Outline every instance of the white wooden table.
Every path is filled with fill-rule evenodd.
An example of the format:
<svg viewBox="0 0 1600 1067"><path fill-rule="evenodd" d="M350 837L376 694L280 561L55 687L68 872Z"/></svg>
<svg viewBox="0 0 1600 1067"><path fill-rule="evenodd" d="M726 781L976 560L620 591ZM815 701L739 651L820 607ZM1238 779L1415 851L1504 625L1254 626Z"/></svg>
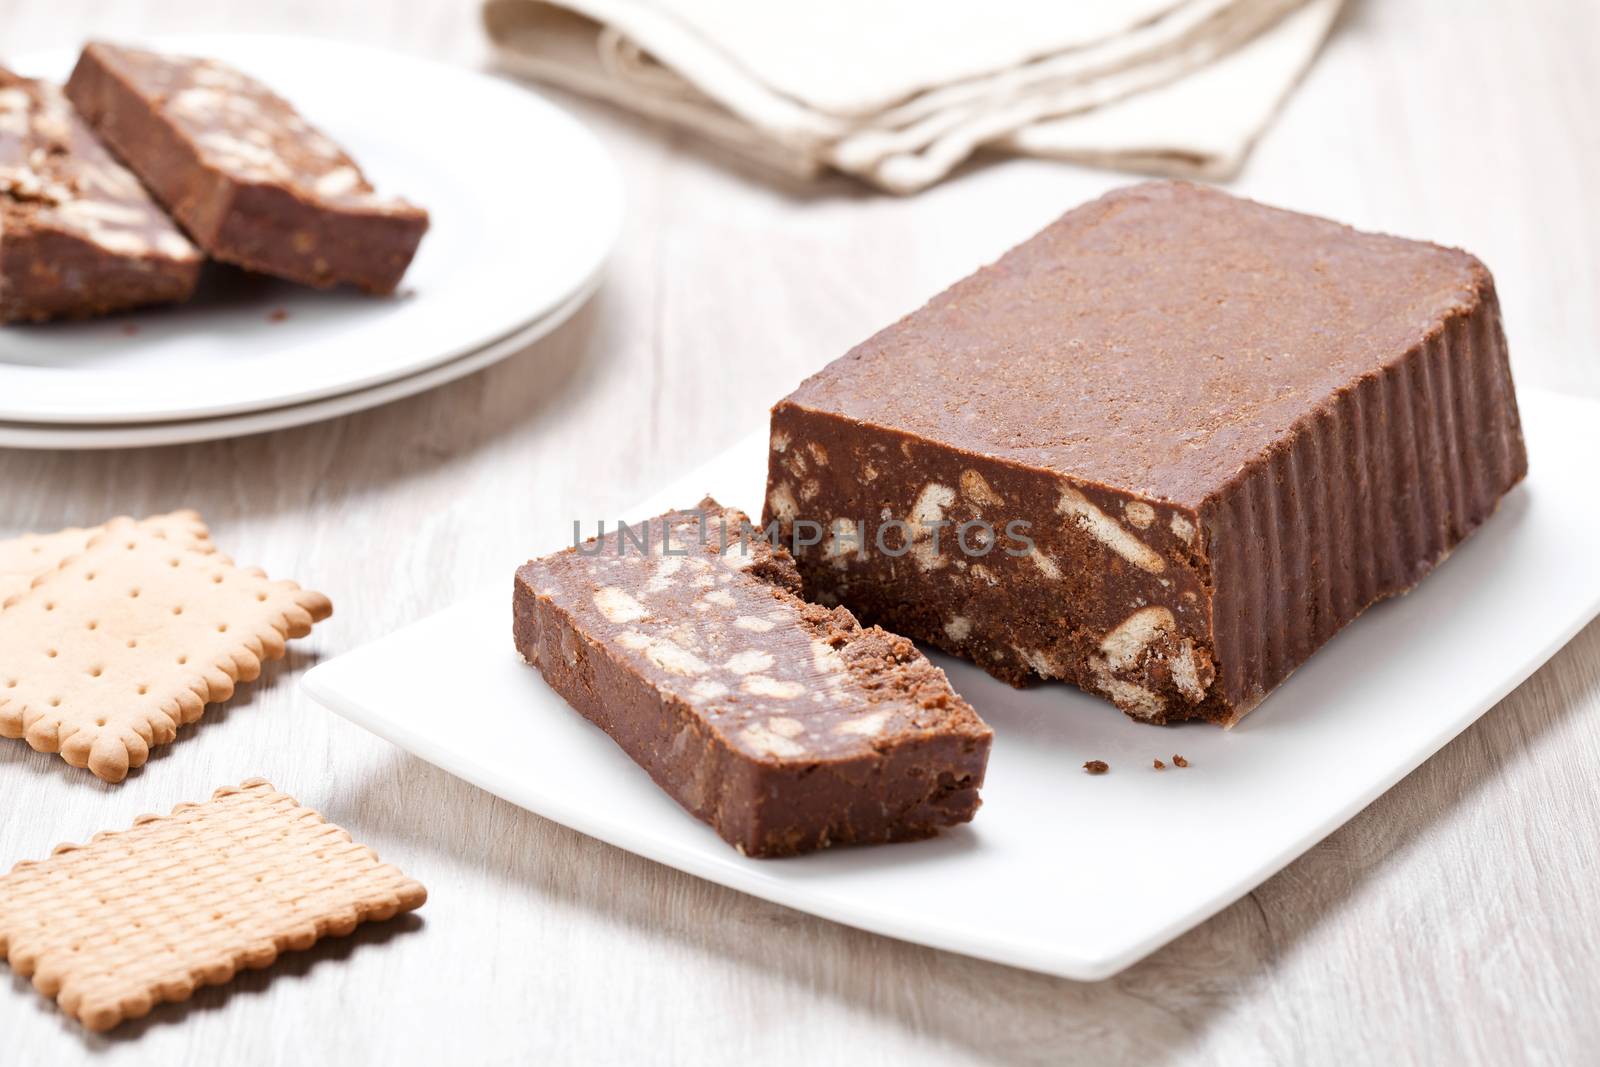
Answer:
<svg viewBox="0 0 1600 1067"><path fill-rule="evenodd" d="M296 691L300 670L508 577L534 530L617 511L761 422L767 405L844 348L1121 176L1029 161L979 166L914 200L883 199L841 180L812 189L774 185L710 159L679 137L598 107L572 105L605 139L627 175L631 221L600 296L559 333L499 367L417 399L307 429L210 445L106 454L0 452L0 536L188 505L202 508L225 551L329 592L339 613L287 661L115 788L15 742L0 743L0 866L260 774L354 831L432 889L420 917L319 947L102 1038L88 1037L13 975L0 976L0 1063L463 1062L807 1061L876 1064L1010 1061L1243 1063L1592 1062L1600 1037L1600 625L1590 627L1494 711L1349 824L1235 906L1113 980L1091 985L1055 980L863 934L732 893L597 843L489 797L325 712ZM1600 396L1600 124L1600 7L1571 0L1502 4L1440 0L1353 0L1327 51L1232 188L1272 202L1473 249L1497 272L1520 382ZM321 33L477 65L485 52L469 0L396 0L369 4L231 0L2 0L0 39L8 53L137 31L242 29Z"/></svg>

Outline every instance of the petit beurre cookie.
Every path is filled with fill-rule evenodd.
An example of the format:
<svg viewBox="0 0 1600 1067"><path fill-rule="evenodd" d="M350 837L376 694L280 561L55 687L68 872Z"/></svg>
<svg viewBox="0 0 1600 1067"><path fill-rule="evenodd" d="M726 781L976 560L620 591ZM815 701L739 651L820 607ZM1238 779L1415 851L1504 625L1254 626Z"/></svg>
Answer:
<svg viewBox="0 0 1600 1067"><path fill-rule="evenodd" d="M179 726L199 720L207 704L229 699L237 682L257 679L263 660L283 657L286 638L301 637L333 610L327 598L286 581L269 581L261 570L239 568L211 545L197 516L140 522L117 518L89 536L82 548L0 606L0 736L26 739L37 751L58 752L73 766L86 767L105 781L117 782L146 761L151 746L172 742Z"/></svg>
<svg viewBox="0 0 1600 1067"><path fill-rule="evenodd" d="M169 816L142 815L129 830L99 833L84 845L60 845L47 860L22 862L0 880L0 957L93 1032L145 1015L160 1002L187 1000L199 986L228 982L240 968L266 968L284 950L304 950L324 936L347 936L362 922L383 920L423 905L427 891L339 828L259 778L218 790L208 803L178 805Z"/></svg>

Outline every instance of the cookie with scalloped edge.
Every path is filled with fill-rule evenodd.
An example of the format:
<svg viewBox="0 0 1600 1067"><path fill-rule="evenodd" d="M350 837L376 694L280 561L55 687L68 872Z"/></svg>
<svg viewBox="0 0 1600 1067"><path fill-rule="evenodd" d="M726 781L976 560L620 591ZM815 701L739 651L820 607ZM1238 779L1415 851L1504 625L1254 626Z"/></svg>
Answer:
<svg viewBox="0 0 1600 1067"><path fill-rule="evenodd" d="M346 936L363 922L385 920L423 905L427 890L337 827L260 778L217 790L209 802L180 804L168 816L141 815L130 829L96 834L88 843L59 845L48 859L20 863L0 879L0 957L90 1030L99 1032L148 1013L157 1003L187 1000L200 986L227 983L240 969L267 967L285 950L305 950L324 936Z"/></svg>
<svg viewBox="0 0 1600 1067"><path fill-rule="evenodd" d="M199 720L206 706L232 697L236 683L256 680L264 661L284 656L286 639L304 636L333 610L328 598L287 581L270 581L261 570L237 567L205 539L186 540L162 526L119 517L90 539L85 547L0 608L0 736L25 739L36 750L54 753L112 783L146 762L151 746L173 742L180 726Z"/></svg>

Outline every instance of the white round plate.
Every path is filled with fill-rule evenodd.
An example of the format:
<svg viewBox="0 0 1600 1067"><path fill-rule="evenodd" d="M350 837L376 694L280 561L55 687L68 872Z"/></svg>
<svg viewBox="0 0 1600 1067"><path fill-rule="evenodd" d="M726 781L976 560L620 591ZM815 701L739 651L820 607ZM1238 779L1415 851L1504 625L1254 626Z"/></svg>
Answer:
<svg viewBox="0 0 1600 1067"><path fill-rule="evenodd" d="M556 328L578 310L598 288L598 276L548 314L487 347L413 375L361 390L283 408L193 421L73 427L45 424L0 423L0 448L80 450L116 449L180 444L265 433L339 417L427 391L487 367L521 351Z"/></svg>
<svg viewBox="0 0 1600 1067"><path fill-rule="evenodd" d="M93 321L0 327L0 420L73 425L191 420L282 407L346 393L412 375L495 343L558 307L597 274L620 233L623 205L621 178L601 146L577 121L529 91L473 71L343 43L272 36L194 35L137 42L162 51L216 57L262 79L350 152L378 187L428 208L433 223L396 297L376 298L349 291L320 291L213 266L194 302ZM12 65L25 74L61 80L70 72L77 53L64 50L21 57Z"/></svg>

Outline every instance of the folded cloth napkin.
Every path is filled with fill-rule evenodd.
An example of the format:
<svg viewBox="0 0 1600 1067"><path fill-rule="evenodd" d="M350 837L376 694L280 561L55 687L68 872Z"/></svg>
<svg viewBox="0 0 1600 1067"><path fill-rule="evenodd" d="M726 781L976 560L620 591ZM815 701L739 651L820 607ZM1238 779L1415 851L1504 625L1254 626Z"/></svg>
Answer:
<svg viewBox="0 0 1600 1067"><path fill-rule="evenodd" d="M679 124L753 159L806 178L837 168L895 192L910 193L937 182L980 146L1153 172L1224 178L1231 175L1317 51L1343 0L984 0L809 0L800 6L751 0L486 0L484 19L499 60L507 69Z"/></svg>

